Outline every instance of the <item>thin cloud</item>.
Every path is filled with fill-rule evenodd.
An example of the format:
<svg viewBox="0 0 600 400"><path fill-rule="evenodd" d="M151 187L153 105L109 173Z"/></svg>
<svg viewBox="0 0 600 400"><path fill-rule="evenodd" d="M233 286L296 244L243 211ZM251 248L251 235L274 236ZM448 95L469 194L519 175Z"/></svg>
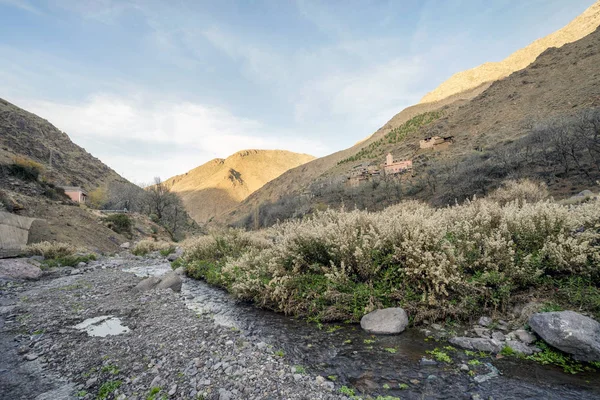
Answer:
<svg viewBox="0 0 600 400"><path fill-rule="evenodd" d="M42 11L38 8L30 4L28 1L24 0L0 0L0 5L5 5L15 7L28 12L35 14L41 15Z"/></svg>

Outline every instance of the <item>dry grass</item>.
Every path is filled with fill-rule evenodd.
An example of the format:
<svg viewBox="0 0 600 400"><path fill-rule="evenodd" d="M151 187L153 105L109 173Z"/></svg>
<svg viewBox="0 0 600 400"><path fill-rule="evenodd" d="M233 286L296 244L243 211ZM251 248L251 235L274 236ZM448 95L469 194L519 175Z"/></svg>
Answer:
<svg viewBox="0 0 600 400"><path fill-rule="evenodd" d="M539 200L540 186L526 181L508 184L487 199L479 199L457 206L438 209L413 201L390 207L381 212L327 210L304 220L287 221L269 229L253 233L234 231L217 233L186 242L184 258L189 275L225 287L238 298L254 301L263 306L282 312L328 320L356 320L374 308L399 305L411 311L416 321L425 318L450 316L461 319L485 310L502 312L508 309L514 297L558 279L576 275L597 284L600 280L600 207L594 202L573 206L564 206L549 200ZM529 203L531 197L539 201Z"/></svg>
<svg viewBox="0 0 600 400"><path fill-rule="evenodd" d="M137 243L132 250L131 250L133 254L138 255L144 255L152 252L159 251L165 251L170 250L175 248L175 244L171 242L164 241L142 240Z"/></svg>
<svg viewBox="0 0 600 400"><path fill-rule="evenodd" d="M26 249L26 253L30 255L38 255L42 256L47 259L56 259L69 256L74 254L77 252L77 248L71 244L58 242L53 242L46 241L42 242L28 245Z"/></svg>

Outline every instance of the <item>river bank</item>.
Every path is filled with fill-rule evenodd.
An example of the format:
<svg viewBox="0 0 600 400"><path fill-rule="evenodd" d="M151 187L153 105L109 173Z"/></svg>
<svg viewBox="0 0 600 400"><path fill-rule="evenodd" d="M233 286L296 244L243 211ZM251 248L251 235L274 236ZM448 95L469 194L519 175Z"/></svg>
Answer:
<svg viewBox="0 0 600 400"><path fill-rule="evenodd" d="M112 398L127 399L329 399L348 398L352 391L364 398L441 399L461 398L468 399L510 398L559 399L600 398L597 375L567 375L557 368L509 358L498 360L489 356L467 357L464 351L451 351L452 362L423 362L423 357L435 358L429 353L449 344L432 340L417 329L410 329L398 336L372 337L353 324L325 324L321 326L260 309L232 298L225 292L201 282L184 278L182 293L156 289L140 293L133 290L143 275L160 275L170 270L170 264L161 256L137 257L124 253L118 257L99 259L78 270L58 269L36 281L2 283L2 365L9 366L0 375L0 392L12 399ZM97 316L115 316L131 331L117 336L91 337L73 326ZM468 364L470 373L461 369L461 364Z"/></svg>

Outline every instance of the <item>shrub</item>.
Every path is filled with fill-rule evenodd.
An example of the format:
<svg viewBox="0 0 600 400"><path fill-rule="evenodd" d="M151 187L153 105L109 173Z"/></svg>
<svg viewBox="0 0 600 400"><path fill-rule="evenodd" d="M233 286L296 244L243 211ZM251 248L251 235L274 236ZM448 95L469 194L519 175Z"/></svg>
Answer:
<svg viewBox="0 0 600 400"><path fill-rule="evenodd" d="M76 248L70 244L58 242L51 242L46 241L42 242L28 245L26 249L26 253L32 255L38 255L42 256L47 259L55 259L70 256L77 252Z"/></svg>
<svg viewBox="0 0 600 400"><path fill-rule="evenodd" d="M139 256L142 256L155 251L162 251L176 247L170 242L159 241L147 240L142 240L136 244L132 250L132 253Z"/></svg>
<svg viewBox="0 0 600 400"><path fill-rule="evenodd" d="M224 287L237 297L277 311L322 320L358 320L366 313L378 307L401 306L411 313L415 320L450 318L464 319L482 312L507 310L515 296L546 285L550 282L564 282L555 295L575 297L583 310L595 311L598 295L592 288L600 283L600 207L593 203L565 206L547 200L531 202L530 183L515 183L499 198L479 199L439 210L413 200L390 207L381 212L325 210L302 220L290 220L259 232L249 233L239 231L217 232L185 242L183 259L188 275ZM580 276L584 282L564 281L573 276Z"/></svg>
<svg viewBox="0 0 600 400"><path fill-rule="evenodd" d="M502 205L515 201L522 203L527 202L532 203L545 200L549 197L549 193L547 187L544 183L540 183L527 180L516 181L514 180L508 180L503 183L502 186L490 194L487 198Z"/></svg>
<svg viewBox="0 0 600 400"><path fill-rule="evenodd" d="M26 158L18 156L14 158L13 162L10 166L10 171L12 175L17 177L23 180L30 181L36 181L43 170L42 164Z"/></svg>
<svg viewBox="0 0 600 400"><path fill-rule="evenodd" d="M86 263L93 260L96 260L96 256L93 254L88 254L86 255L70 255L49 259L45 259L42 263L43 268L64 267L73 267L77 266L81 261Z"/></svg>
<svg viewBox="0 0 600 400"><path fill-rule="evenodd" d="M120 234L124 234L129 235L131 234L133 224L131 219L128 215L124 214L112 214L104 218L104 220L107 224L107 226L115 232Z"/></svg>

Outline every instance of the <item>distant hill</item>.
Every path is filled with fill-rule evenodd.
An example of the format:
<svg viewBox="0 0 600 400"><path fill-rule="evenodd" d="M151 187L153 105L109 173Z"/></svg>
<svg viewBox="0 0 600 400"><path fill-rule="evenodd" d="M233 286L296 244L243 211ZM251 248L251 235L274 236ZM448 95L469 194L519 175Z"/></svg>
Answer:
<svg viewBox="0 0 600 400"><path fill-rule="evenodd" d="M100 215L73 204L53 188L57 185L80 186L89 191L115 183L121 183L121 187L131 186L132 190L143 190L129 182L84 149L72 142L66 133L62 132L49 122L0 98L0 211L14 212L24 216L43 219L43 223L37 224L35 230L30 231L29 240L34 242L39 241L54 241L67 242L81 248L102 252L114 252L119 250L119 244L130 240L108 228L102 221ZM10 165L17 159L26 159L40 164L43 170L38 179L29 181L10 174ZM142 236L143 230L139 228L138 219L146 222L147 218L140 216L136 218L136 235Z"/></svg>
<svg viewBox="0 0 600 400"><path fill-rule="evenodd" d="M173 177L164 182L181 197L186 208L191 217L198 222L203 223L228 211L236 206L254 192L289 169L297 167L314 159L314 156L279 150L245 150L236 153L225 159L214 159L184 174Z"/></svg>
<svg viewBox="0 0 600 400"><path fill-rule="evenodd" d="M340 206L377 209L406 198L419 198L439 205L476 194L483 194L508 178L529 177L545 181L554 195L566 196L596 185L600 177L600 154L569 138L581 126L583 115L600 115L600 28L586 37L558 48L549 48L527 67L493 83L487 83L435 102L418 104L400 112L366 140L348 149L317 159L283 174L251 195L237 207L222 218L222 222L254 226L274 221L327 206ZM351 188L345 185L348 176L360 166L381 164L389 151L397 159L412 159L414 168L411 173L390 181L369 182L357 188ZM419 139L435 136L453 136L455 142L447 148L435 150L419 149ZM435 113L434 121L418 128L406 130L402 137L395 135L423 113Z"/></svg>
<svg viewBox="0 0 600 400"><path fill-rule="evenodd" d="M494 81L507 77L512 73L522 69L529 65L542 53L547 49L553 47L559 47L578 40L592 33L600 24L600 2L596 2L584 12L563 28L543 38L536 40L528 46L515 52L505 59L499 62L489 62L475 68L457 73L421 99L420 103L436 102L456 94L473 89L483 84L490 84Z"/></svg>
<svg viewBox="0 0 600 400"><path fill-rule="evenodd" d="M0 164L10 164L16 156L22 156L42 164L45 169L44 175L49 180L58 185L80 186L88 190L92 190L98 187L115 181L124 182L129 182L86 151L86 150L72 142L67 134L59 130L48 121L18 107L0 98Z"/></svg>

